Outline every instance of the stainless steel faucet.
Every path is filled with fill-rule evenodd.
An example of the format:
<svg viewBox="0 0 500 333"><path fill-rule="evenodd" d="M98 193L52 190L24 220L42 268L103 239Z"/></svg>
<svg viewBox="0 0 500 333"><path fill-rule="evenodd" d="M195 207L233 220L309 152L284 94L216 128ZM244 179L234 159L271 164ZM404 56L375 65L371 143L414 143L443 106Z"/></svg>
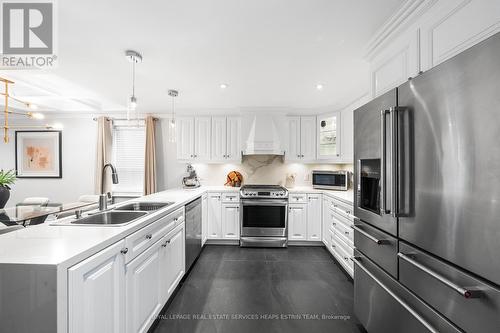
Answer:
<svg viewBox="0 0 500 333"><path fill-rule="evenodd" d="M111 177L112 175L112 180L113 184L118 184L118 177L116 169L111 163L105 164L102 170L101 187L101 191L99 199L99 210L102 211L107 210L108 193L104 193L105 174L106 167L110 167L112 172Z"/></svg>

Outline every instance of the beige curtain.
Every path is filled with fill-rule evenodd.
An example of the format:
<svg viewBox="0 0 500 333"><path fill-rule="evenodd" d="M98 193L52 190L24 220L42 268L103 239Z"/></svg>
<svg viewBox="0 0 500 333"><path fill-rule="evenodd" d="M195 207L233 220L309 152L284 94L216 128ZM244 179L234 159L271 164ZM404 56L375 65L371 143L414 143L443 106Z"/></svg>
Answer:
<svg viewBox="0 0 500 333"><path fill-rule="evenodd" d="M155 130L155 119L151 116L146 116L146 134L145 157L145 162L144 185L144 194L146 195L151 194L156 192L156 165Z"/></svg>
<svg viewBox="0 0 500 333"><path fill-rule="evenodd" d="M112 120L102 116L97 119L97 151L96 161L95 176L95 194L101 194L102 176L102 170L104 165L111 162L112 152ZM111 180L109 174L110 170L111 169L107 168L105 177L104 182L104 193L111 191Z"/></svg>

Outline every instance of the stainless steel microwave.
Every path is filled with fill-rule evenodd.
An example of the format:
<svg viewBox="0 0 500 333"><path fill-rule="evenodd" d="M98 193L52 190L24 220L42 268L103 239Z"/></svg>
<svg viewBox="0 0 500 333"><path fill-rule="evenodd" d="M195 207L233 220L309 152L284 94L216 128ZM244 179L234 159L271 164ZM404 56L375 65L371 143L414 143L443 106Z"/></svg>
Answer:
<svg viewBox="0 0 500 333"><path fill-rule="evenodd" d="M349 185L350 171L322 171L316 170L312 172L312 182L313 188L322 189L337 190L348 191Z"/></svg>

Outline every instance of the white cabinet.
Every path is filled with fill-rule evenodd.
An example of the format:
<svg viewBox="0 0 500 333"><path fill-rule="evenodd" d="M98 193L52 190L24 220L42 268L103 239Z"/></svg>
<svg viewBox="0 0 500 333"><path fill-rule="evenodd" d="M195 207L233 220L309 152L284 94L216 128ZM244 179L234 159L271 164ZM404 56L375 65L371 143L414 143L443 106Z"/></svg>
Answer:
<svg viewBox="0 0 500 333"><path fill-rule="evenodd" d="M181 225L175 229L164 237L161 242L160 259L160 275L161 279L160 288L160 299L162 304L165 304L168 300L184 275L185 271L185 230L184 225Z"/></svg>
<svg viewBox="0 0 500 333"><path fill-rule="evenodd" d="M240 136L241 130L241 121L240 117L232 116L219 116L215 117L212 117L212 161L219 162L239 161L241 153L241 140Z"/></svg>
<svg viewBox="0 0 500 333"><path fill-rule="evenodd" d="M210 159L211 119L211 117L179 117L176 119L177 133L177 159L184 160L192 160L205 161Z"/></svg>
<svg viewBox="0 0 500 333"><path fill-rule="evenodd" d="M220 116L218 117L212 117L212 137L211 141L212 149L212 161L224 161L226 158L227 141L227 137L226 116Z"/></svg>
<svg viewBox="0 0 500 333"><path fill-rule="evenodd" d="M322 240L326 247L330 249L331 241L329 231L331 224L330 214L331 199L325 195L323 195L322 204Z"/></svg>
<svg viewBox="0 0 500 333"><path fill-rule="evenodd" d="M131 333L142 332L146 332L163 305L161 295L161 285L167 282L161 277L161 250L162 240L160 240L138 256L126 266L126 332Z"/></svg>
<svg viewBox="0 0 500 333"><path fill-rule="evenodd" d="M188 160L193 158L194 154L194 139L195 141L194 132L194 117L177 117L176 122L176 130L177 152L177 159L184 160Z"/></svg>
<svg viewBox="0 0 500 333"><path fill-rule="evenodd" d="M316 116L308 116L306 117L301 117L301 129L300 133L301 143L301 157L303 161L314 161L316 158Z"/></svg>
<svg viewBox="0 0 500 333"><path fill-rule="evenodd" d="M288 161L312 162L316 160L316 116L302 116L300 117L287 117L288 127L288 137L286 157Z"/></svg>
<svg viewBox="0 0 500 333"><path fill-rule="evenodd" d="M210 143L211 137L211 117L194 117L194 159L206 161L210 160L211 156L211 147Z"/></svg>
<svg viewBox="0 0 500 333"><path fill-rule="evenodd" d="M222 203L222 235L224 239L240 239L239 208L239 203Z"/></svg>
<svg viewBox="0 0 500 333"><path fill-rule="evenodd" d="M288 234L289 240L312 241L322 241L322 195L319 193L311 193L309 194L291 194L290 199L288 219Z"/></svg>
<svg viewBox="0 0 500 333"><path fill-rule="evenodd" d="M227 159L231 161L240 161L241 159L241 117L231 116L227 118L227 136L226 134L227 140L227 150L226 148L227 155Z"/></svg>
<svg viewBox="0 0 500 333"><path fill-rule="evenodd" d="M339 161L341 158L342 145L341 128L341 117L339 112L338 112L317 116L317 160Z"/></svg>
<svg viewBox="0 0 500 333"><path fill-rule="evenodd" d="M124 248L125 242L122 240L78 264L68 269L68 329L70 333L106 332L113 333L120 333L125 331L125 275L124 256L120 253Z"/></svg>
<svg viewBox="0 0 500 333"><path fill-rule="evenodd" d="M202 247L205 244L208 237L208 198L207 194L203 194L202 199Z"/></svg>
<svg viewBox="0 0 500 333"><path fill-rule="evenodd" d="M208 196L208 233L207 237L210 239L218 239L222 238L222 229L221 220L222 214L221 193L209 193Z"/></svg>
<svg viewBox="0 0 500 333"><path fill-rule="evenodd" d="M289 204L288 225L288 239L291 240L303 240L301 241L307 240L307 204Z"/></svg>
<svg viewBox="0 0 500 333"><path fill-rule="evenodd" d="M300 133L300 117L287 117L288 124L288 128L287 149L286 156L288 160L300 160L301 156Z"/></svg>
<svg viewBox="0 0 500 333"><path fill-rule="evenodd" d="M322 205L321 198L321 194L308 194L307 220L307 240L312 241L321 241L322 226L321 221L322 223L322 213L321 209Z"/></svg>

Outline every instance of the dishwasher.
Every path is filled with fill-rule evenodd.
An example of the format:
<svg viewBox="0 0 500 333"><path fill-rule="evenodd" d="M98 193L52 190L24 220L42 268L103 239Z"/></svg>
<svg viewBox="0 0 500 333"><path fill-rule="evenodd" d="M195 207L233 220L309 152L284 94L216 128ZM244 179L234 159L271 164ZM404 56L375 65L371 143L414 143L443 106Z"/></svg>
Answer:
<svg viewBox="0 0 500 333"><path fill-rule="evenodd" d="M202 202L201 197L192 201L185 206L185 265L186 273L190 269L192 265L199 255L201 251L202 247L202 233L201 229L202 221Z"/></svg>

